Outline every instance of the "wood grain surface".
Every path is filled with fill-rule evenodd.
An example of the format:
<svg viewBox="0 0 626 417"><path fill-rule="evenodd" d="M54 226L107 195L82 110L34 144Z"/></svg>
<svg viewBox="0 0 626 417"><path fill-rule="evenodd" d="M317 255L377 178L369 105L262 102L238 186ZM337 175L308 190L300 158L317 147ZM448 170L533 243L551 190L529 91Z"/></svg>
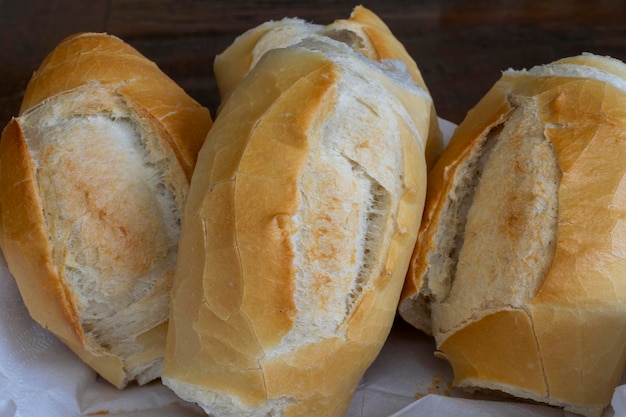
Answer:
<svg viewBox="0 0 626 417"><path fill-rule="evenodd" d="M106 32L119 36L155 62L194 98L214 111L219 101L216 90L212 67L214 56L224 50L239 34L267 20L294 16L317 23L326 24L338 18L346 18L357 3L343 0L325 1L165 0L0 0L0 128L17 112L27 82L45 56L61 39L75 32L86 31ZM484 0L462 1L409 0L393 1L366 0L361 3L379 15L403 43L418 64L430 89L440 116L457 123L499 77L502 70L509 68L522 69L586 51L626 60L626 2L619 0L571 1L526 1Z"/></svg>

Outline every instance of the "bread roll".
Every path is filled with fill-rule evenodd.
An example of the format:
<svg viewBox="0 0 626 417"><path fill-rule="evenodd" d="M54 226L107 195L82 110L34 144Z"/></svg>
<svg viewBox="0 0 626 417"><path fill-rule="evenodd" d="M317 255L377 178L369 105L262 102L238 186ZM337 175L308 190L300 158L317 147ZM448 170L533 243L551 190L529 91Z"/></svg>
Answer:
<svg viewBox="0 0 626 417"><path fill-rule="evenodd" d="M421 218L424 198L426 169L424 150L433 101L424 89L417 88L401 63L376 64L339 42L321 37L267 53L234 91L221 110L199 156L192 181L181 233L180 253L172 291L172 307L162 381L183 398L200 404L210 416L344 416L361 376L379 352L389 332Z"/></svg>
<svg viewBox="0 0 626 417"><path fill-rule="evenodd" d="M33 76L26 90L19 116L10 121L0 140L0 244L28 309L33 318L60 338L82 359L111 383L121 388L134 379L144 383L160 376L168 316L169 291L176 259L181 215L197 153L212 123L208 110L200 106L152 63L118 38L104 34L86 33L72 36L62 41Z"/></svg>
<svg viewBox="0 0 626 417"><path fill-rule="evenodd" d="M416 63L403 46L386 25L375 13L362 6L356 6L349 19L340 19L328 25L315 24L296 18L285 18L279 21L269 21L244 33L225 51L216 57L214 68L222 102L226 101L234 89L267 51L292 45L306 38L331 38L346 44L356 51L375 61L398 60L405 64L414 81L424 90L429 91ZM434 106L431 115L426 153L427 162L430 166L437 159L443 147L443 141Z"/></svg>
<svg viewBox="0 0 626 417"><path fill-rule="evenodd" d="M609 402L626 364L626 129L626 65L614 59L586 54L523 71L508 70L462 122L431 174L423 223L400 305L400 314L414 325L434 334L440 354L452 363L455 385L502 391L520 397L558 406L588 416L598 416Z"/></svg>

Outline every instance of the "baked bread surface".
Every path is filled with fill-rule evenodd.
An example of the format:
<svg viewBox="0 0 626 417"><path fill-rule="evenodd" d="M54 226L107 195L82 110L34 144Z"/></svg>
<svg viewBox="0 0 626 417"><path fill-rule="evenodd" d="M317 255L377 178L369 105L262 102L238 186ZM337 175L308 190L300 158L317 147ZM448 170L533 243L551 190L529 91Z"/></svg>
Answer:
<svg viewBox="0 0 626 417"><path fill-rule="evenodd" d="M393 60L402 62L406 67L414 82L428 92L427 86L415 61L406 50L402 43L396 38L385 23L372 11L362 6L356 6L348 19L338 19L327 25L316 24L297 18L286 18L276 21L269 21L247 31L236 39L232 45L216 57L214 68L219 92L223 103L227 101L233 91L267 51L296 44L304 39L329 38L344 43L373 61ZM429 166L433 165L443 149L443 137L439 128L436 112L433 103L428 130L422 134L428 135L426 150L426 159Z"/></svg>
<svg viewBox="0 0 626 417"><path fill-rule="evenodd" d="M210 414L225 416L343 416L361 376L379 352L390 329L422 213L426 168L424 149L431 108L430 95L415 85L403 65L384 67L365 58L342 43L329 39L306 40L300 44L267 52L224 104L201 152L192 183L181 236L180 255L172 293L172 310L163 379L179 396L198 403Z"/></svg>

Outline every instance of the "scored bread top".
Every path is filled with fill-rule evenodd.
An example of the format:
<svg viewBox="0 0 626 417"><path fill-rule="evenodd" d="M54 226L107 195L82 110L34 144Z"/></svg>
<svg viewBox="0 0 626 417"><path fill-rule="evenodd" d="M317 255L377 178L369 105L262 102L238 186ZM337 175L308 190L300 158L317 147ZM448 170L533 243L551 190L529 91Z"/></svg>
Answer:
<svg viewBox="0 0 626 417"><path fill-rule="evenodd" d="M4 131L0 145L0 179L1 247L31 316L59 337L86 362L118 388L135 378L144 383L159 376L167 321L170 282L176 258L180 218L196 156L212 122L208 111L188 96L152 63L119 39L105 34L86 33L68 37L46 58L28 85L19 117L12 120Z"/></svg>
<svg viewBox="0 0 626 417"><path fill-rule="evenodd" d="M108 85L126 100L127 104L139 113L143 118L142 122L153 124L157 123L165 131L161 135L175 154L189 182L197 155L211 123L207 109L201 106L151 61L147 59L134 48L117 37L100 33L82 33L67 37L46 57L29 82L20 107L20 114L54 96L91 82Z"/></svg>
<svg viewBox="0 0 626 417"><path fill-rule="evenodd" d="M226 416L249 415L343 415L358 381L380 349L392 323L402 282L421 215L425 183L424 138L420 135L430 121L431 98L414 84L402 66L380 66L353 52L345 44L329 39L318 39L267 52L224 105L201 152L193 179L181 236L180 256L172 294L172 312L163 381L185 399L199 403L209 412Z"/></svg>
<svg viewBox="0 0 626 417"><path fill-rule="evenodd" d="M460 125L431 174L423 222L400 305L400 314L408 321L434 334L441 354L453 364L456 385L502 390L513 395L557 405L584 415L598 415L608 403L626 364L626 282L624 278L626 237L623 232L626 219L623 159L626 154L626 92L623 79L624 65L609 58L585 55L522 71L507 71Z"/></svg>
<svg viewBox="0 0 626 417"><path fill-rule="evenodd" d="M267 51L293 45L307 38L328 38L342 42L374 61L382 62L388 60L400 61L406 66L414 82L421 88L428 92L427 87L416 63L406 50L403 45L393 34L384 22L372 11L362 6L356 6L349 19L339 19L327 25L314 24L297 18L285 18L281 20L266 22L244 33L228 48L216 57L214 68L222 102L226 102L236 87ZM433 104L430 123L427 130L421 133L428 136L426 152L427 163L431 166L440 154L443 146L443 139L438 123L436 112Z"/></svg>

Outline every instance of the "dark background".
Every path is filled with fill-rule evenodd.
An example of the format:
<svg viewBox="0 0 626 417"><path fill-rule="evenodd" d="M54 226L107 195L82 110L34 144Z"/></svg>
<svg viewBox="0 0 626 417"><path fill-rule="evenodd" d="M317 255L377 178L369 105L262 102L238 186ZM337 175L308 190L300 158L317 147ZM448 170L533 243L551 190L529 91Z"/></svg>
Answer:
<svg viewBox="0 0 626 417"><path fill-rule="evenodd" d="M0 129L16 114L27 82L44 57L66 36L79 31L99 31L117 35L155 62L193 97L214 112L218 102L212 66L215 55L225 49L239 34L267 20L288 17L298 17L324 25L338 18L347 18L357 2L340 0L327 1L155 0L0 0ZM418 64L433 96L439 116L457 123L499 77L502 70L527 68L586 51L626 60L626 1L603 0L507 1L502 0L444 1L425 0L421 1L363 0L362 4L380 16L403 43Z"/></svg>

